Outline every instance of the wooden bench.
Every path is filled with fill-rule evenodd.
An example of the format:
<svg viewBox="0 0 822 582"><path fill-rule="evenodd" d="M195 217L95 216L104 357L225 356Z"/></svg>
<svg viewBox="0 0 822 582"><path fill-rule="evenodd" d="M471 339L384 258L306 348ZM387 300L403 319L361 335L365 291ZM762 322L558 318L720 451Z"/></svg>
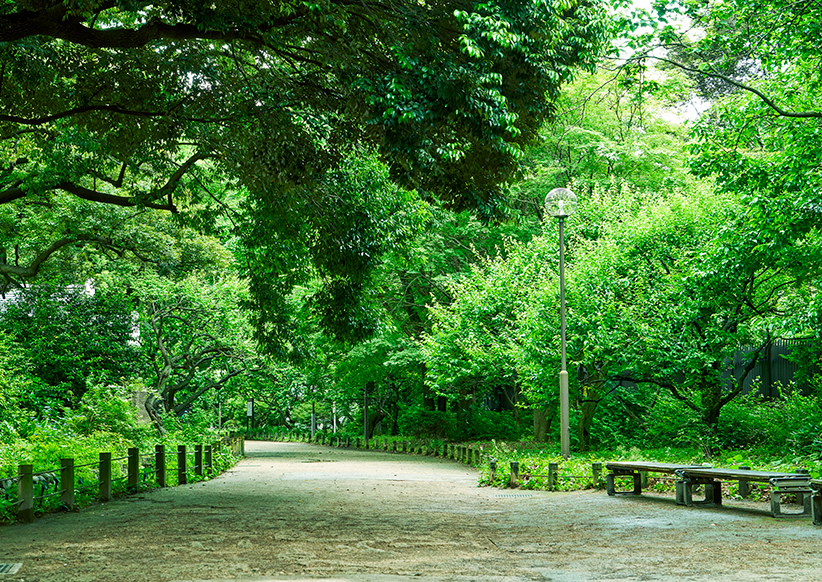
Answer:
<svg viewBox="0 0 822 582"><path fill-rule="evenodd" d="M606 463L606 469L610 471L606 476L607 491L608 495L640 495L642 487L642 473L656 473L675 474L678 469L688 467L688 465L680 464L645 462L636 461L638 462L612 462ZM633 477L633 489L626 491L616 491L615 482L615 477L629 477Z"/></svg>
<svg viewBox="0 0 822 582"><path fill-rule="evenodd" d="M811 516L811 490L810 475L802 473L785 473L744 469L735 469L696 467L684 467L675 471L679 478L676 484L676 504L690 506L698 504L722 505L721 481L734 480L746 485L752 482L767 483L771 486L770 502L771 514L776 517ZM799 513L786 513L782 512L781 497L788 494L796 495L804 510ZM693 488L698 485L705 485L705 500L700 502L693 501Z"/></svg>

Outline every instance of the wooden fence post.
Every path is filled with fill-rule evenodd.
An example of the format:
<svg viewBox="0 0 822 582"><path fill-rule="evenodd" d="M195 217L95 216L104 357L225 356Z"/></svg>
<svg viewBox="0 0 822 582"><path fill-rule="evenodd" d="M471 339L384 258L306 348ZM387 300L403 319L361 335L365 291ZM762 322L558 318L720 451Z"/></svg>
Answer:
<svg viewBox="0 0 822 582"><path fill-rule="evenodd" d="M549 463L548 486L548 490L552 491L556 490L557 486L558 478L558 463Z"/></svg>
<svg viewBox="0 0 822 582"><path fill-rule="evenodd" d="M17 511L18 519L25 523L30 523L34 521L33 479L33 465L29 464L18 465L18 509Z"/></svg>
<svg viewBox="0 0 822 582"><path fill-rule="evenodd" d="M178 445L177 456L177 481L178 485L183 485L187 484L187 460L186 445Z"/></svg>
<svg viewBox="0 0 822 582"><path fill-rule="evenodd" d="M127 490L130 492L134 492L139 489L140 481L140 461L139 450L136 448L128 448L127 455L127 465L128 469L127 484Z"/></svg>
<svg viewBox="0 0 822 582"><path fill-rule="evenodd" d="M495 459L491 459L489 463L490 471L490 481L493 485L493 483L496 477L497 466L497 462Z"/></svg>
<svg viewBox="0 0 822 582"><path fill-rule="evenodd" d="M592 462L593 488L600 488L600 484L602 471L602 462Z"/></svg>
<svg viewBox="0 0 822 582"><path fill-rule="evenodd" d="M75 504L75 481L74 458L60 459L61 468L60 473L61 495L61 503L66 509L71 510Z"/></svg>
<svg viewBox="0 0 822 582"><path fill-rule="evenodd" d="M194 472L196 476L203 476L203 465L202 467L203 459L203 448L202 444L197 444L199 445L195 445L194 460Z"/></svg>
<svg viewBox="0 0 822 582"><path fill-rule="evenodd" d="M110 501L112 497L112 469L111 460L112 456L111 452L99 452L99 492L100 498L104 501Z"/></svg>
<svg viewBox="0 0 822 582"><path fill-rule="evenodd" d="M519 485L518 480L519 464L515 461L511 461L510 466L509 487L513 488L517 488Z"/></svg>
<svg viewBox="0 0 822 582"><path fill-rule="evenodd" d="M161 444L155 445L155 468L158 487L166 487L166 469L165 450L165 446Z"/></svg>
<svg viewBox="0 0 822 582"><path fill-rule="evenodd" d="M213 471L213 454L211 445L205 445L204 450L204 461L206 474L211 475Z"/></svg>

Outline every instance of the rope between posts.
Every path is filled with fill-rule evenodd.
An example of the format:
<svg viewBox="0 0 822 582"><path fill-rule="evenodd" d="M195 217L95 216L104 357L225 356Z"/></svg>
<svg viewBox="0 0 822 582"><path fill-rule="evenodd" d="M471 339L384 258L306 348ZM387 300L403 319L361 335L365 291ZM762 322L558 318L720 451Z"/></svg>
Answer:
<svg viewBox="0 0 822 582"><path fill-rule="evenodd" d="M100 465L100 461L95 461L97 462L91 462L84 464L78 465L74 465L74 469L89 467L97 465L99 466Z"/></svg>

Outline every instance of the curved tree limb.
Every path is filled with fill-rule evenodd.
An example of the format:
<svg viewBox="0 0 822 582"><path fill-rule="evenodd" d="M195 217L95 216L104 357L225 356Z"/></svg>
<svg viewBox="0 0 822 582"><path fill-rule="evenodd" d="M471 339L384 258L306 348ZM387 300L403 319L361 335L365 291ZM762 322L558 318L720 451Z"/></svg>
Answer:
<svg viewBox="0 0 822 582"><path fill-rule="evenodd" d="M714 71L707 71L694 67L688 66L668 58L651 55L643 55L643 58L652 58L669 64L688 72L699 74L722 80L742 90L753 94L760 98L763 102L780 116L790 118L822 118L822 111L816 111L794 112L785 110L761 91L756 88Z"/></svg>

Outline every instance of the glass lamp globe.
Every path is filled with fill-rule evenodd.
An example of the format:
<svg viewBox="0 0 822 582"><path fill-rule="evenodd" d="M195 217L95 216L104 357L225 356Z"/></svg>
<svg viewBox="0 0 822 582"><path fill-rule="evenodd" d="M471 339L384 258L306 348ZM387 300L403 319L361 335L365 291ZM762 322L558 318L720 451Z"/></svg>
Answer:
<svg viewBox="0 0 822 582"><path fill-rule="evenodd" d="M546 195L544 206L546 213L557 218L564 218L572 214L577 208L578 204L576 195L570 190L566 188L555 188Z"/></svg>

